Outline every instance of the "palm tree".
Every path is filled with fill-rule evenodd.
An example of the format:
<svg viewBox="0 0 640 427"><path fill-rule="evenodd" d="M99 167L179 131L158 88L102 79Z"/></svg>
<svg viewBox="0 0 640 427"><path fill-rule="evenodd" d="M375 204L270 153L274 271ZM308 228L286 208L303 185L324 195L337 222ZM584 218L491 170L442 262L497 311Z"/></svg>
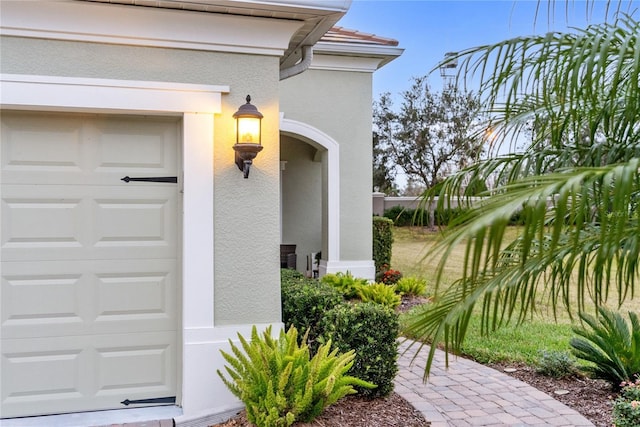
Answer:
<svg viewBox="0 0 640 427"><path fill-rule="evenodd" d="M480 79L482 99L491 118L491 133L512 146L524 143L524 148L473 165L450 177L422 197L425 207L437 195L441 209L453 202L468 203L465 187L492 177L499 184L469 214L456 220L437 249L441 260L437 268L437 302L408 327L412 335L433 343L425 375L429 372L436 344L443 343L447 351L459 352L473 309L481 304L483 332L488 332L510 320L522 321L536 309L536 297L543 292L550 297L554 313L562 309L573 315L604 304L613 288L620 303L633 296L640 263L640 210L638 204L640 193L640 23L627 14L613 21L568 33L552 33L542 36L522 37L467 50L448 60L459 60L461 75ZM458 244L467 245L462 276L452 284L443 287L440 278L450 253ZM525 224L515 241L506 240L505 231L513 214L520 214ZM577 303L571 301L570 295L577 295Z"/></svg>

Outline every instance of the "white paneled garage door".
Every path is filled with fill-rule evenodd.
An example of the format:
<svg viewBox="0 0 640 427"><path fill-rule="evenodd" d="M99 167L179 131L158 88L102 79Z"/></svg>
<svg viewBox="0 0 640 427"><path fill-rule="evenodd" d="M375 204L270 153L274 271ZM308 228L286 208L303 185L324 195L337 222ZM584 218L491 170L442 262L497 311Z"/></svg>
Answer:
<svg viewBox="0 0 640 427"><path fill-rule="evenodd" d="M179 183L153 182L122 182L122 177L178 177L180 124L177 118L139 117L13 112L3 111L1 141L1 353L1 416L8 417L118 408L125 408L121 402L176 396L176 366L178 287Z"/></svg>

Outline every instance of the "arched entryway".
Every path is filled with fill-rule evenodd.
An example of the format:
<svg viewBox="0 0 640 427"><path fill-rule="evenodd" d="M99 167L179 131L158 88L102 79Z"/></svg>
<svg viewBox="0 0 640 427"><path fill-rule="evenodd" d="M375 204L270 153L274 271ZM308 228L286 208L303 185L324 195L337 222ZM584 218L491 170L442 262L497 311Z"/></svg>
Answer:
<svg viewBox="0 0 640 427"><path fill-rule="evenodd" d="M337 263L340 259L340 200L339 147L337 142L325 133L307 124L281 117L280 123L281 139L281 159L282 163L281 184L282 223L281 228L282 244L296 244L297 262L297 269L303 272L307 271L307 258L311 253L322 252L318 268L321 276L327 272L332 263Z"/></svg>

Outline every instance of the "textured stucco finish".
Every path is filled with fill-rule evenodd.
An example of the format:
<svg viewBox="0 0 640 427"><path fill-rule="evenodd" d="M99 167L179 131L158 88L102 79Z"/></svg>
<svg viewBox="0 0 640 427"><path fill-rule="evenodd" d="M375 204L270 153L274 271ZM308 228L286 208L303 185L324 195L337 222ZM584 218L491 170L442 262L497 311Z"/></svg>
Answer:
<svg viewBox="0 0 640 427"><path fill-rule="evenodd" d="M240 54L148 47L79 42L3 36L0 40L0 52L2 72L8 74L25 74L129 80L162 81L214 85L228 85L230 75L244 75L243 70L250 70L255 65L253 56Z"/></svg>
<svg viewBox="0 0 640 427"><path fill-rule="evenodd" d="M128 80L159 81L229 86L232 91L222 99L222 113L214 118L214 239L214 320L215 325L267 323L280 322L279 260L279 129L278 78L279 70L278 57L162 48L145 47L14 37L2 37L0 41L1 64L3 73ZM254 103L264 115L263 126L263 150L256 159L249 178L245 180L234 163L234 124L232 115L244 101L247 94L251 94Z"/></svg>
<svg viewBox="0 0 640 427"><path fill-rule="evenodd" d="M323 70L309 70L301 74L281 82L281 108L287 118L306 123L320 129L338 142L340 147L340 258L344 260L360 260L367 261L372 259L371 194L372 172L372 94L372 74L364 72L332 71ZM300 203L305 203L301 194Z"/></svg>
<svg viewBox="0 0 640 427"><path fill-rule="evenodd" d="M229 83L232 88L241 88L224 97L221 116L216 118L214 130L215 140L214 150L215 164L214 168L215 264L215 325L234 324L280 322L279 253L280 225L279 174L280 170L279 127L279 113L277 81L265 81L265 76L277 76L279 66L277 58L260 57L249 69L239 70ZM262 139L263 149L254 161L248 179L244 179L243 175L234 162L234 152L231 147L235 139L233 114L244 101L246 94L252 94L252 101L264 116L262 124Z"/></svg>

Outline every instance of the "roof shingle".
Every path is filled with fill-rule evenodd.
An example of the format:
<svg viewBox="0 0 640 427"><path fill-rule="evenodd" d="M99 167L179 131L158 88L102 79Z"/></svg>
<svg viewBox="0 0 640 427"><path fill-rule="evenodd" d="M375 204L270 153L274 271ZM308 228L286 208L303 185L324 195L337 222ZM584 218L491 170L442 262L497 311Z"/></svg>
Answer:
<svg viewBox="0 0 640 427"><path fill-rule="evenodd" d="M379 45L390 46L398 46L399 42L394 39L381 37L373 34L366 33L337 26L333 26L320 40L322 42L346 43L355 44Z"/></svg>

